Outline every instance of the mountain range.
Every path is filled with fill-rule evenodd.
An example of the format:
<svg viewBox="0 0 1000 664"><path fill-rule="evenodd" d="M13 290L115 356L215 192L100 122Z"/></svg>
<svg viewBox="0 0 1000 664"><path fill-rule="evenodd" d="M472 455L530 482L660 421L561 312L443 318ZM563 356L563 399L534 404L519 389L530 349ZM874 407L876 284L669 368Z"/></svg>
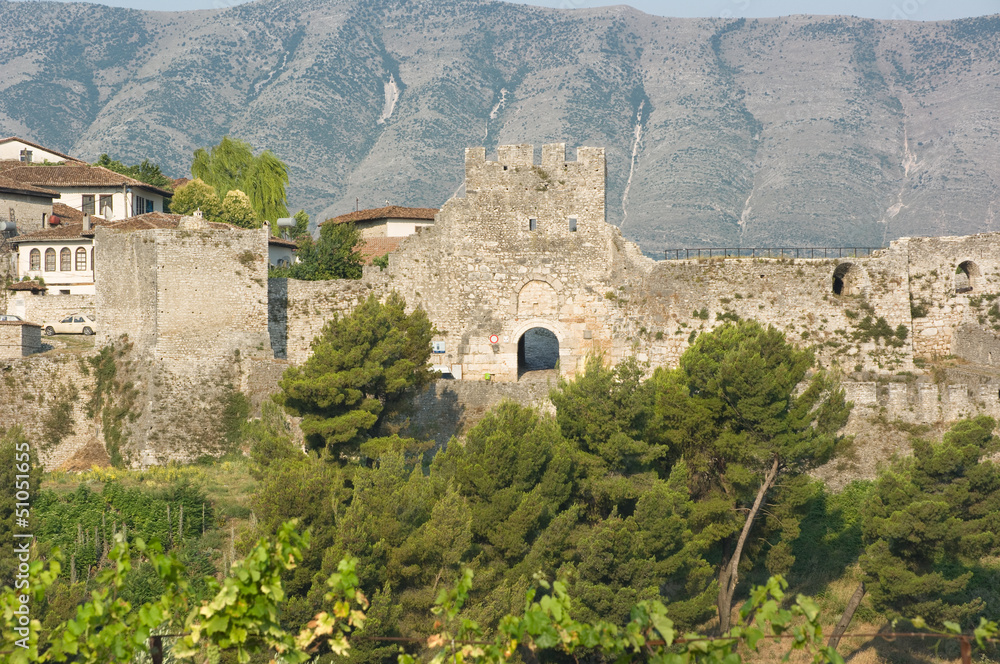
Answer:
<svg viewBox="0 0 1000 664"><path fill-rule="evenodd" d="M290 166L290 203L321 219L361 208L386 205L438 206L461 189L466 146L557 142L608 148L608 218L652 255L670 246L877 246L900 236L957 235L1000 229L1000 15L945 22L884 21L803 15L769 19L689 19L654 17L625 6L580 10L557 10L485 0L264 0L227 8L185 12L148 12L95 5L0 0L0 135L17 135L90 160L105 152L128 163L149 158L176 175L187 175L193 151L229 134L273 151Z"/></svg>

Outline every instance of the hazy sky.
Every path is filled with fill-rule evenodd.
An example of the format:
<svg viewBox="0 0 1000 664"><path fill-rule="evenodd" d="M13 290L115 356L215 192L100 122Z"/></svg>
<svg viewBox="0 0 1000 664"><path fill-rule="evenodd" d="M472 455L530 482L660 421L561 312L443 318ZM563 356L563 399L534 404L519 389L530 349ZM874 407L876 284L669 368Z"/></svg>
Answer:
<svg viewBox="0 0 1000 664"><path fill-rule="evenodd" d="M1000 13L1000 0L699 0L633 0L629 2L617 2L611 0L511 0L523 3L565 8L597 7L615 4L629 4L647 13L665 16L695 17L699 16L752 17L767 17L794 14L842 14L881 19L938 20ZM155 10L175 10L217 8L240 4L242 0L173 0L167 3L160 0L106 0L103 4Z"/></svg>

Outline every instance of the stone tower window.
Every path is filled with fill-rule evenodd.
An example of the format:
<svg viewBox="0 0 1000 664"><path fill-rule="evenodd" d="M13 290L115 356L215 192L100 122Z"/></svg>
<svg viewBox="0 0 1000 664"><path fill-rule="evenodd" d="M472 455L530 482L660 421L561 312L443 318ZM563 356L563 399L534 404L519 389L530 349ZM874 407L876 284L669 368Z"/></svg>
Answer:
<svg viewBox="0 0 1000 664"><path fill-rule="evenodd" d="M41 270L41 255L39 249L31 249L29 256L29 270L36 271Z"/></svg>
<svg viewBox="0 0 1000 664"><path fill-rule="evenodd" d="M533 218L529 218L529 231L535 231L537 230L537 226L538 224L537 219Z"/></svg>
<svg viewBox="0 0 1000 664"><path fill-rule="evenodd" d="M571 216L568 221L569 227L569 232L577 232L577 218Z"/></svg>
<svg viewBox="0 0 1000 664"><path fill-rule="evenodd" d="M48 248L45 252L45 272L54 272L56 269L56 253L54 249Z"/></svg>

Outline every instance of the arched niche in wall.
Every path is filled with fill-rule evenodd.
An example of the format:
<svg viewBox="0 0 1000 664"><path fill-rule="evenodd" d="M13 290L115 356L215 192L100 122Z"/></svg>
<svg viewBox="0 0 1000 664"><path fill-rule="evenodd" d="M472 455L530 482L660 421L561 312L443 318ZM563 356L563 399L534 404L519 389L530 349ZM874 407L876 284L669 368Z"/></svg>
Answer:
<svg viewBox="0 0 1000 664"><path fill-rule="evenodd" d="M832 281L832 292L836 295L850 296L863 294L869 283L867 272L860 266L853 263L846 262L838 265L833 274Z"/></svg>
<svg viewBox="0 0 1000 664"><path fill-rule="evenodd" d="M975 262L967 260L960 263L956 269L954 279L955 293L959 294L971 292L975 289L976 283L980 276L980 271Z"/></svg>
<svg viewBox="0 0 1000 664"><path fill-rule="evenodd" d="M518 293L517 319L538 318L549 318L558 316L558 294L554 287L545 281L533 280L526 283Z"/></svg>

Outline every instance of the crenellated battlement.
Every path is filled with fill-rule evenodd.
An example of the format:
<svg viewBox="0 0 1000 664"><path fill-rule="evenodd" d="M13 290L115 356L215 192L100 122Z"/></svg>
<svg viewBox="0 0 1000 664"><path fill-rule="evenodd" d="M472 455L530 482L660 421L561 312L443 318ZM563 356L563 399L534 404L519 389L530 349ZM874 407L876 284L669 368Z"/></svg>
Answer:
<svg viewBox="0 0 1000 664"><path fill-rule="evenodd" d="M487 160L485 147L466 148L466 193L473 193L499 188L509 189L516 180L533 176L549 186L576 187L581 185L601 188L602 194L606 176L605 148L578 147L576 161L566 161L566 143L543 144L540 162L536 163L534 156L535 148L532 144L509 145L498 146L496 160Z"/></svg>

